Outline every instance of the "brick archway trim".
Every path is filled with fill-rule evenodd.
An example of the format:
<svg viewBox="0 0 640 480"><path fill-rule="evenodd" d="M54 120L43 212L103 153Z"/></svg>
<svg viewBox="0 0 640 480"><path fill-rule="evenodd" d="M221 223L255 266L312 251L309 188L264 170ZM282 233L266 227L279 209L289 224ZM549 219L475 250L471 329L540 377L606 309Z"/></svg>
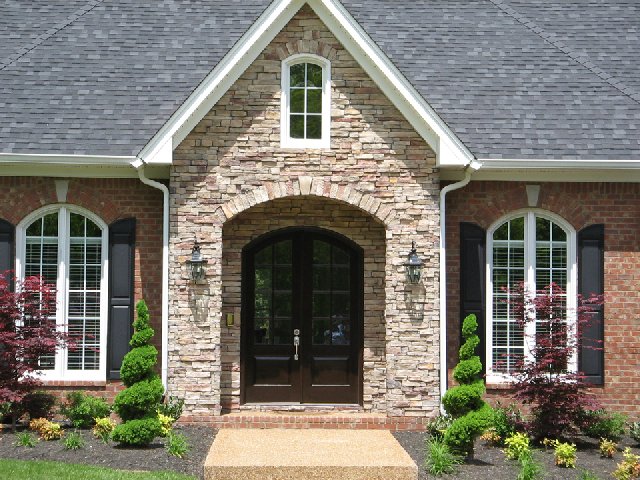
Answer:
<svg viewBox="0 0 640 480"><path fill-rule="evenodd" d="M319 178L301 176L296 179L278 182L270 182L243 194L236 196L219 207L215 215L221 225L247 210L256 205L280 198L296 196L318 196L346 203L366 212L372 216L386 227L394 223L396 217L394 209L389 204L384 204L378 199L369 194L360 192L349 186L332 183Z"/></svg>

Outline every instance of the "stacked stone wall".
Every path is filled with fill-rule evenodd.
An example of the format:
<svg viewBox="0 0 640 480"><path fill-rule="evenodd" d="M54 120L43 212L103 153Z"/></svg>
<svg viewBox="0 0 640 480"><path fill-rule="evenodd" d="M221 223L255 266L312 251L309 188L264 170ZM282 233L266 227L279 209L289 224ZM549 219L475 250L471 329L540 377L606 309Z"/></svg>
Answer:
<svg viewBox="0 0 640 480"><path fill-rule="evenodd" d="M241 245L225 248L222 235L233 230L225 224L241 226L257 212L277 216L250 227L244 241L283 223L287 215L274 200L295 197L299 208L335 208L336 214L348 210L353 219L343 218L334 226L350 239L360 235L360 222L368 216L368 223L384 225L383 311L384 350L376 346L369 355L377 359L368 367L371 384L365 403L372 410L394 415L429 416L438 409L438 205L439 179L435 166L435 154L311 10L306 7L299 12L176 149L171 174L171 224L170 387L173 393L186 397L186 408L192 416L205 419L220 412L223 397L227 405L236 406L238 377L227 373L240 361L236 341L240 331L222 332L221 321L227 304L237 309L237 294L229 295L224 269ZM285 149L280 146L281 61L296 53L313 53L331 60L331 149ZM185 264L195 237L209 261L205 286L191 284ZM425 264L421 286L408 287L402 265L414 239ZM364 311L378 312L381 300L377 298ZM382 335L374 332L366 341L374 341ZM326 217L318 216L317 223L326 222ZM337 207L335 201L350 205Z"/></svg>

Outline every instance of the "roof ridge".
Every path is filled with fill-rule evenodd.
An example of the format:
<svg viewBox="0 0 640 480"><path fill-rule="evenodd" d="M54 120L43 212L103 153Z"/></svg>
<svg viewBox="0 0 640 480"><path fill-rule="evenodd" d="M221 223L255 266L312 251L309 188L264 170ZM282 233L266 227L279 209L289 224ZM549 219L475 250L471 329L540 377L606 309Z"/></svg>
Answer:
<svg viewBox="0 0 640 480"><path fill-rule="evenodd" d="M79 8L69 15L63 20L53 25L43 33L34 39L35 40L22 48L5 59L0 59L0 71L11 65L57 33L69 25L104 1L105 0L89 0L84 6Z"/></svg>
<svg viewBox="0 0 640 480"><path fill-rule="evenodd" d="M508 0L487 0L498 8L550 44L590 71L606 83L634 101L640 104L640 93L633 88L627 85L616 77L594 64L588 55L579 53L557 38L555 34L548 32L531 19L516 10L508 4Z"/></svg>

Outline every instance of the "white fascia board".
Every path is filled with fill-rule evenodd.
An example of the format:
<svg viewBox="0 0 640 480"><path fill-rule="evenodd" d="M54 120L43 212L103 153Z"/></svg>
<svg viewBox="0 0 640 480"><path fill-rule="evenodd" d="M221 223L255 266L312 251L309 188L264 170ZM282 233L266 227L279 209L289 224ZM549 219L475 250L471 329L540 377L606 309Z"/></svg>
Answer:
<svg viewBox="0 0 640 480"><path fill-rule="evenodd" d="M132 156L115 156L93 155L75 155L53 154L32 154L0 153L0 163L27 164L48 164L52 165L56 164L65 165L91 165L114 166L126 166L136 157Z"/></svg>
<svg viewBox="0 0 640 480"><path fill-rule="evenodd" d="M473 155L397 68L342 5L337 0L309 0L309 5L360 65L436 153L438 166L466 166L474 159Z"/></svg>
<svg viewBox="0 0 640 480"><path fill-rule="evenodd" d="M473 159L473 155L454 134L339 2L332 0L308 0L308 4L380 88L436 153L438 166L465 166ZM305 0L277 0L270 5L252 26L141 151L139 157L147 163L166 163L170 156L160 153L170 140L173 149L175 149L253 62L304 4Z"/></svg>
<svg viewBox="0 0 640 480"><path fill-rule="evenodd" d="M70 164L38 163L10 163L0 162L0 176L43 177L74 178L138 178L137 171L128 163L121 165ZM147 167L147 173L151 178L160 179L165 179L169 178L169 166L155 164Z"/></svg>
<svg viewBox="0 0 640 480"><path fill-rule="evenodd" d="M593 169L602 170L629 170L640 169L640 160L622 160L574 159L560 159L556 160L552 159L477 159L482 165L482 169L512 169L516 170L525 169L584 169L589 170Z"/></svg>
<svg viewBox="0 0 640 480"><path fill-rule="evenodd" d="M252 64L262 51L305 3L303 0L280 0L272 3L232 48L222 60L208 75L158 132L141 151L138 156L146 162L153 162L162 148L170 141L172 149L176 148L248 67Z"/></svg>

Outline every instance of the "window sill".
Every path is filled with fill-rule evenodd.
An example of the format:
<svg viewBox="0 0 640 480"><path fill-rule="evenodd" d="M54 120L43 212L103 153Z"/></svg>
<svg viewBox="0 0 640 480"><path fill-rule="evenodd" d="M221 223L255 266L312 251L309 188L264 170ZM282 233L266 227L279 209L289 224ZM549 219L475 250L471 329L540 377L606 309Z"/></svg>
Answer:
<svg viewBox="0 0 640 480"><path fill-rule="evenodd" d="M89 380L45 380L47 379L41 381L42 386L47 387L104 387L109 383L105 380L97 380L93 381Z"/></svg>

